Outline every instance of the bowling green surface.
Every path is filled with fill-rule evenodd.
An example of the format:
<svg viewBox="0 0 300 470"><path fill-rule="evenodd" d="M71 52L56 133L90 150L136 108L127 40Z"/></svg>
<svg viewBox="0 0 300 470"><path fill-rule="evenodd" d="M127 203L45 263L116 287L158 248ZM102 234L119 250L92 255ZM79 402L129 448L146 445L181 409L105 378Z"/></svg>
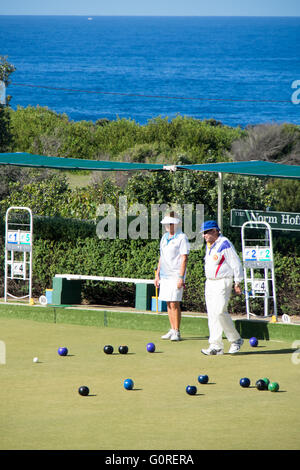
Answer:
<svg viewBox="0 0 300 470"><path fill-rule="evenodd" d="M0 318L2 353L0 399L0 450L62 450L159 449L163 450L260 449L300 449L300 353L293 346L293 341L259 340L259 346L253 349L246 340L240 353L235 355L205 356L199 351L207 345L207 337L194 335L183 335L183 341L174 343L159 338L166 331L148 331L39 322L30 320ZM281 384L278 392L258 391L255 387L256 380L264 377ZM185 390L187 385L197 385L197 395L189 396ZM78 387L88 385L90 392L86 397L78 395ZM241 377L249 377L251 384L249 388L242 388L239 383ZM135 382L132 390L126 390L122 384L129 377ZM107 344L114 345L113 355L105 355L102 348ZM197 379L200 374L208 374L208 384L199 384ZM68 348L68 356L58 356L57 349L64 346ZM118 354L119 345L128 345L128 354ZM150 341L156 345L155 353L149 353L146 346ZM34 356L39 358L39 363L33 363ZM225 352L230 347L225 340Z"/></svg>

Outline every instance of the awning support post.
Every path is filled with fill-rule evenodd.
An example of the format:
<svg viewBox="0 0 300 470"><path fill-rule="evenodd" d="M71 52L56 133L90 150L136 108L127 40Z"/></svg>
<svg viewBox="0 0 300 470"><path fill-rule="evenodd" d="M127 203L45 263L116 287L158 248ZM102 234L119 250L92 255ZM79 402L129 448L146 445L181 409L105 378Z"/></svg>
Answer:
<svg viewBox="0 0 300 470"><path fill-rule="evenodd" d="M222 233L223 229L223 174L220 172L218 172L218 217L218 224L221 231Z"/></svg>

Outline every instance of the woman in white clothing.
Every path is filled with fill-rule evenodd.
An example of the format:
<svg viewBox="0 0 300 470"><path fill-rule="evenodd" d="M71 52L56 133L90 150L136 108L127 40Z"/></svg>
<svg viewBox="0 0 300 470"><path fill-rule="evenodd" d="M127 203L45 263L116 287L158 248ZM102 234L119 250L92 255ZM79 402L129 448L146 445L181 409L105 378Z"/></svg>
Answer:
<svg viewBox="0 0 300 470"><path fill-rule="evenodd" d="M163 339L169 339L172 341L178 341L181 339L180 334L181 312L180 303L182 299L186 270L188 256L190 248L187 236L182 231L177 228L181 220L171 212L169 216L165 216L161 223L165 226L166 232L162 237L160 244L160 257L155 279L155 285L159 290L159 300L167 302L168 315L170 324L170 329L167 334L162 336Z"/></svg>

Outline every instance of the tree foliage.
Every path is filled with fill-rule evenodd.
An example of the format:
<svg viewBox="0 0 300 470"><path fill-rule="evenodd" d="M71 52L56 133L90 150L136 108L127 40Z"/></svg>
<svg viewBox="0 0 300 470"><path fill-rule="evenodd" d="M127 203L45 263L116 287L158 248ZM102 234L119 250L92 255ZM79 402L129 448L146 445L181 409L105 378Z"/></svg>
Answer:
<svg viewBox="0 0 300 470"><path fill-rule="evenodd" d="M7 61L8 57L6 56L0 55L0 81L2 81L5 83L6 87L11 83L11 79L10 76L16 69L14 65Z"/></svg>
<svg viewBox="0 0 300 470"><path fill-rule="evenodd" d="M138 152L137 161L145 161L149 156L149 149L153 149L154 157L158 155L163 156L166 163L173 161L173 153L177 158L182 154L188 157L191 162L216 161L225 158L225 151L230 149L233 140L238 138L243 134L240 128L235 129L225 126L214 126L207 122L179 116L172 120L159 118L153 119L143 126L132 120L122 119L107 122L103 125L86 121L75 122L69 121L66 115L60 115L46 108L30 106L26 108L19 107L16 111L11 111L11 123L14 140L11 151L23 151L48 155L90 159L102 159L102 157L113 159L121 158L122 152L130 161L130 155Z"/></svg>
<svg viewBox="0 0 300 470"><path fill-rule="evenodd" d="M5 104L0 104L0 152L4 152L8 151L12 139L10 125L10 115L8 111L7 106L10 102L11 96L7 95ZM6 88L10 83L10 75L15 71L15 67L7 61L7 56L0 55L0 81L4 82Z"/></svg>

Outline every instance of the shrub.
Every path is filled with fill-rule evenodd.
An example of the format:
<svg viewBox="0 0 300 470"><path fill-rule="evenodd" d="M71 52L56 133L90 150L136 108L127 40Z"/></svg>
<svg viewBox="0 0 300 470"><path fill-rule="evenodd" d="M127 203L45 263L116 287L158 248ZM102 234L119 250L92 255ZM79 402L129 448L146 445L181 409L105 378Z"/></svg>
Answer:
<svg viewBox="0 0 300 470"><path fill-rule="evenodd" d="M300 136L300 130L299 126L294 126L283 124L262 124L248 128L246 133L241 138L234 141L231 148L230 154L235 161L261 160L292 164L299 164Z"/></svg>

